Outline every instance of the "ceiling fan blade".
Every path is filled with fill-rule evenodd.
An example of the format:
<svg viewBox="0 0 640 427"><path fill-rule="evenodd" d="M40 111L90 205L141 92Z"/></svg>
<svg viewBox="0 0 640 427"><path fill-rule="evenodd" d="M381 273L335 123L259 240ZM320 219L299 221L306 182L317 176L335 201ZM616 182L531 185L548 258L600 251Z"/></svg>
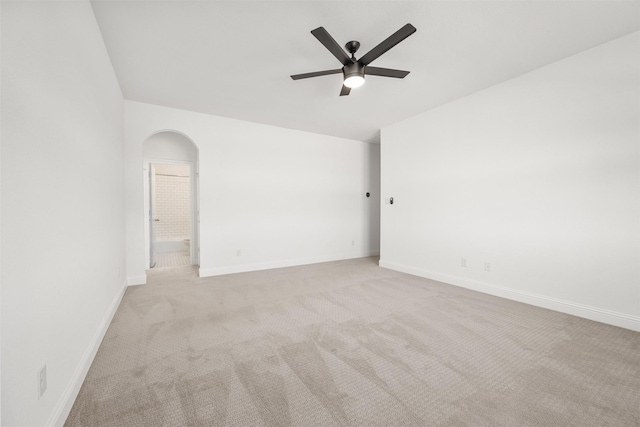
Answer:
<svg viewBox="0 0 640 427"><path fill-rule="evenodd" d="M367 66L365 69L365 74L368 75L382 76L386 77L403 78L407 76L410 72L401 70Z"/></svg>
<svg viewBox="0 0 640 427"><path fill-rule="evenodd" d="M348 87L343 85L340 94L340 96L345 96L349 95L351 88Z"/></svg>
<svg viewBox="0 0 640 427"><path fill-rule="evenodd" d="M334 69L332 70L327 70L315 72L299 74L295 75L291 75L291 78L294 80L304 79L309 78L327 75L342 73L342 69Z"/></svg>
<svg viewBox="0 0 640 427"><path fill-rule="evenodd" d="M363 65L367 65L405 39L417 30L411 24L407 24L379 44L358 60L359 63Z"/></svg>
<svg viewBox="0 0 640 427"><path fill-rule="evenodd" d="M319 27L311 31L311 32L343 65L353 64L353 62L346 52L342 48L325 29L324 27Z"/></svg>

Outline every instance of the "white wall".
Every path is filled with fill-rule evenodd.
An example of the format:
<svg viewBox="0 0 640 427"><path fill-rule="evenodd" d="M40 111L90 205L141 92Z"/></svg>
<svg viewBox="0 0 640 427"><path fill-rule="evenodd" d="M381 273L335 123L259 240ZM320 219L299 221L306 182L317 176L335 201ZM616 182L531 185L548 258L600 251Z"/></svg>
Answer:
<svg viewBox="0 0 640 427"><path fill-rule="evenodd" d="M130 283L144 283L143 180L143 141L159 130L173 130L183 133L196 143L199 153L200 243L200 274L204 276L370 255L379 252L377 236L371 236L371 231L378 228L378 169L374 164L379 146L355 141L128 101L125 101L127 265ZM364 197L367 190L373 194L372 198Z"/></svg>
<svg viewBox="0 0 640 427"><path fill-rule="evenodd" d="M636 32L414 117L382 130L382 197L394 196L394 205L382 205L380 265L634 329L640 328L640 35ZM491 272L484 271L484 262L490 262ZM467 258L467 268L461 267L461 258Z"/></svg>
<svg viewBox="0 0 640 427"><path fill-rule="evenodd" d="M2 236L2 425L24 427L50 425L64 421L103 333L124 290L124 266L123 99L89 2L3 2L2 7ZM36 373L46 363L48 376L48 391L38 400Z"/></svg>
<svg viewBox="0 0 640 427"><path fill-rule="evenodd" d="M2 288L2 271L1 267L2 263L2 245L0 244L0 426L2 423L2 348ZM2 128L2 103L0 100L0 186L1 188L2 176L2 137L3 133ZM2 192L0 187L0 242L2 239L2 207L1 198ZM2 91L2 63L1 46L0 49L0 94ZM2 8L0 5L0 43L1 45L2 33Z"/></svg>
<svg viewBox="0 0 640 427"><path fill-rule="evenodd" d="M159 159L170 160L176 160L196 163L198 158L196 147L184 136L178 133L172 132L160 132L151 136L144 142L143 151L144 158L155 160Z"/></svg>

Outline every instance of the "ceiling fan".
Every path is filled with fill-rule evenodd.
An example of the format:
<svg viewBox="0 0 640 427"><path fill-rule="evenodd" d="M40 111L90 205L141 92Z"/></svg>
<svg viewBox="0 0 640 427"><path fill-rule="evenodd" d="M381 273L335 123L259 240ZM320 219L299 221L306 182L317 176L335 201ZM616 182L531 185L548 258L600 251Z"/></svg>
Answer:
<svg viewBox="0 0 640 427"><path fill-rule="evenodd" d="M323 27L318 27L310 32L343 64L343 68L293 75L290 77L294 80L303 79L333 74L343 73L344 80L340 96L344 96L349 95L351 89L361 86L364 82L364 75L373 75L386 77L403 78L410 73L407 71L369 66L369 64L386 52L415 32L416 28L410 24L407 24L372 49L366 54L356 61L355 55L361 44L357 41L351 41L345 44L345 49L351 54L351 58L346 53Z"/></svg>

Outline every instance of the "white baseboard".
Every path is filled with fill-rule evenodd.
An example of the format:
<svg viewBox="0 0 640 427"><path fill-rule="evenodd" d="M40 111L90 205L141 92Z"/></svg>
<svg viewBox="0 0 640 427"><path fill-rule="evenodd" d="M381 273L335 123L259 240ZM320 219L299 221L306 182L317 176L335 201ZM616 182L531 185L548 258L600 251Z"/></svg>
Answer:
<svg viewBox="0 0 640 427"><path fill-rule="evenodd" d="M378 264L382 267L414 275L477 291L528 304L612 325L640 332L640 317L582 304L528 292L513 289L489 283L421 269L393 262L386 261L381 259Z"/></svg>
<svg viewBox="0 0 640 427"><path fill-rule="evenodd" d="M271 261L261 263L247 264L210 268L204 268L200 267L199 272L199 277L206 277L246 272L289 267L326 262L375 256L379 255L379 251L375 251L353 254L345 254L324 256L305 258L286 260Z"/></svg>
<svg viewBox="0 0 640 427"><path fill-rule="evenodd" d="M127 286L143 285L146 284L146 279L147 281L146 275L139 275L137 276L129 276L127 279Z"/></svg>
<svg viewBox="0 0 640 427"><path fill-rule="evenodd" d="M86 376L107 330L116 312L123 297L127 287L126 283L123 283L122 289L116 296L109 307L81 360L69 384L63 393L60 399L48 421L45 425L54 427L62 427L64 424L71 410Z"/></svg>

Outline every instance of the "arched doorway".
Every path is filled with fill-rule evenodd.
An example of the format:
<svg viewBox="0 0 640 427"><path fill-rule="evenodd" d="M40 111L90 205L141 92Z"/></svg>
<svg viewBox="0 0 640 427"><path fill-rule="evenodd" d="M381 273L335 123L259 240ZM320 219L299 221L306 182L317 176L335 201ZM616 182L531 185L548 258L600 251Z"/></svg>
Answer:
<svg viewBox="0 0 640 427"><path fill-rule="evenodd" d="M143 144L145 223L145 251L146 269L199 264L198 163L198 149L190 138L176 131L164 131L153 134Z"/></svg>

